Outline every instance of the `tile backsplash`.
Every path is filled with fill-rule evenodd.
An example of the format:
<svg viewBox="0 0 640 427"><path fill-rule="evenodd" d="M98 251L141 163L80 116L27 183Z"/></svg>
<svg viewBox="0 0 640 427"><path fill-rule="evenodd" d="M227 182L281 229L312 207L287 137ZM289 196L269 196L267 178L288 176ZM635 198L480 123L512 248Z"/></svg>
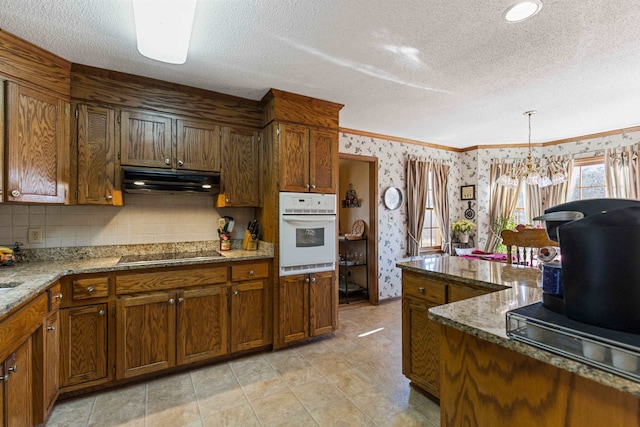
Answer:
<svg viewBox="0 0 640 427"><path fill-rule="evenodd" d="M236 225L233 232L233 239L241 239L248 223L255 215L255 208L234 208L214 209L214 197L185 195L153 195L125 194L124 207L98 206L24 205L0 204L0 245L11 245L15 242L23 242L23 248L41 248L161 243L192 241L217 240L217 219L226 214L234 218ZM42 228L44 240L42 244L28 244L27 237L28 229L34 227Z"/></svg>

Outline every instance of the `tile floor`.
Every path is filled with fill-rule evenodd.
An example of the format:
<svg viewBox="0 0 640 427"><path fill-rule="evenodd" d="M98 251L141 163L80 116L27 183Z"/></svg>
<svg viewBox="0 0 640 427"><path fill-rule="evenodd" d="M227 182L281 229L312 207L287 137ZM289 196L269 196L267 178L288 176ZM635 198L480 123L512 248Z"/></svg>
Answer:
<svg viewBox="0 0 640 427"><path fill-rule="evenodd" d="M259 354L109 391L58 403L45 426L243 426L440 426L439 406L411 386L401 370L401 301L395 301L378 306L362 305L340 306L340 329L332 337L286 350Z"/></svg>

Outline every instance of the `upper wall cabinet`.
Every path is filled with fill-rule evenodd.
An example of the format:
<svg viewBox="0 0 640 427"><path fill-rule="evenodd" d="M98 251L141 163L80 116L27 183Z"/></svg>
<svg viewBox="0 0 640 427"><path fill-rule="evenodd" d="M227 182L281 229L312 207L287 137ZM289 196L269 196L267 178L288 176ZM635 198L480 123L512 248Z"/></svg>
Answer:
<svg viewBox="0 0 640 427"><path fill-rule="evenodd" d="M177 127L177 167L190 170L211 171L216 172L220 171L221 157L221 130L220 126L204 121L186 120L179 119L176 121Z"/></svg>
<svg viewBox="0 0 640 427"><path fill-rule="evenodd" d="M175 167L176 162L172 155L172 121L170 117L146 112L122 111L120 117L120 139L121 165L164 168Z"/></svg>
<svg viewBox="0 0 640 427"><path fill-rule="evenodd" d="M77 204L89 204L121 206L123 202L122 193L118 185L119 177L117 173L115 157L116 134L116 111L110 108L91 106L81 104L75 106L77 121L76 125L78 159L77 160L77 180L78 184L77 193Z"/></svg>
<svg viewBox="0 0 640 427"><path fill-rule="evenodd" d="M11 82L7 82L6 99L6 137L5 144L7 181L5 184L6 200L14 202L63 203L68 199L69 167L70 163L68 138L69 132L69 103L52 93L27 87Z"/></svg>
<svg viewBox="0 0 640 427"><path fill-rule="evenodd" d="M220 193L216 202L216 207L255 207L260 206L259 187L259 132L249 129L224 127L223 131L222 148L222 163Z"/></svg>

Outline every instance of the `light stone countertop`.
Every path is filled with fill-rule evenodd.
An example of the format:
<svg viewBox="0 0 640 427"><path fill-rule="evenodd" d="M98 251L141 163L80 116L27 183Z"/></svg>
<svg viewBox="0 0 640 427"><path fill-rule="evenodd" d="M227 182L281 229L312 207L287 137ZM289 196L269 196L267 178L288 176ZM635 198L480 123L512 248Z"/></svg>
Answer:
<svg viewBox="0 0 640 427"><path fill-rule="evenodd" d="M166 245L148 245L102 248L100 253L96 248L91 248L92 256L73 248L66 251L61 249L55 252L56 259L48 260L53 256L50 250L38 260L18 263L11 266L0 268L0 290L9 286L9 290L0 292L0 318L22 303L43 292L58 279L66 275L105 272L138 270L151 268L220 263L232 261L247 261L273 258L273 244L260 244L257 251L247 251L234 248L228 251L220 251L221 257L217 258L162 261L141 265L117 265L121 255L137 253L146 253L161 252L177 248L171 248L167 249ZM188 244L184 244L176 249L188 251L192 247ZM193 245L193 250L203 250L202 245ZM66 257L72 252L76 252L76 257ZM212 245L208 245L208 248L218 249ZM112 252L121 252L120 256Z"/></svg>
<svg viewBox="0 0 640 427"><path fill-rule="evenodd" d="M618 376L596 368L518 341L509 339L506 334L506 312L510 310L538 302L542 300L541 276L538 269L511 265L483 260L477 260L448 256L444 256L397 263L400 268L434 277L439 277L494 289L504 289L495 292L465 300L439 306L429 309L429 317L436 322L498 345L605 385L640 397L640 383Z"/></svg>

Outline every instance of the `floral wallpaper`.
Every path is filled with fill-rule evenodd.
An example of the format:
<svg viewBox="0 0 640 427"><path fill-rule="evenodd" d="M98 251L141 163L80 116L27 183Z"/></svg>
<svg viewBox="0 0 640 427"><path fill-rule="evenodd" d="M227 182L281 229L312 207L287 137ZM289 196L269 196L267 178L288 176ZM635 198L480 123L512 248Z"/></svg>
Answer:
<svg viewBox="0 0 640 427"><path fill-rule="evenodd" d="M489 199L489 166L493 158L518 159L526 157L528 150L527 146L504 148L480 148L459 153L427 146L355 134L341 133L339 153L378 157L378 192L381 199L377 201L378 209L378 286L380 299L401 296L401 270L395 267L396 263L406 259L406 239L407 233L405 164L408 156L414 156L424 159L436 159L448 161L451 166L448 189L450 200L450 221L464 218L464 212L468 207L468 202L460 200L460 185L476 185L476 199L470 203L476 215L473 220L478 226L475 238L475 246L483 248L487 240L489 227L488 213ZM593 138L577 139L571 142L534 148L533 155L541 157L572 154L577 158L601 155L605 148L630 145L640 142L640 131ZM398 211L389 211L382 202L383 191L392 186L401 188L404 204ZM393 221L388 221L391 214Z"/></svg>

